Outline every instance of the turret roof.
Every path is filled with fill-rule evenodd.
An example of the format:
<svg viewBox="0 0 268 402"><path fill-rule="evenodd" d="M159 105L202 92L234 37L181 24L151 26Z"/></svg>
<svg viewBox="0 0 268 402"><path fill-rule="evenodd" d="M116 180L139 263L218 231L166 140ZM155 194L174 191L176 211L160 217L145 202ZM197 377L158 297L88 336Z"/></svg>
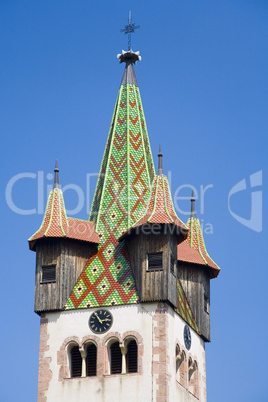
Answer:
<svg viewBox="0 0 268 402"><path fill-rule="evenodd" d="M42 223L38 231L29 238L29 248L35 252L36 241L42 238L58 238L62 237L84 241L98 244L100 242L99 237L95 230L95 223L72 218L67 218L62 190L59 187L58 174L59 170L56 161L54 187L50 192L47 203L46 209Z"/></svg>
<svg viewBox="0 0 268 402"><path fill-rule="evenodd" d="M188 235L185 241L181 242L177 247L177 257L178 261L180 261L202 265L207 267L210 273L210 277L214 278L218 276L220 269L217 264L213 261L207 252L206 248L199 219L196 218L194 203L194 198L192 193L191 206L191 217L187 220L187 225L189 229Z"/></svg>
<svg viewBox="0 0 268 402"><path fill-rule="evenodd" d="M176 226L180 229L179 233L186 235L188 231L188 229L184 224L178 217L174 209L174 208L167 177L163 173L162 158L161 147L158 155L159 157L158 173L155 177L153 182L151 194L149 200L147 209L144 216L135 224L127 231L123 233L120 239L121 240L128 234L138 227L145 224L149 223L168 224L172 224Z"/></svg>

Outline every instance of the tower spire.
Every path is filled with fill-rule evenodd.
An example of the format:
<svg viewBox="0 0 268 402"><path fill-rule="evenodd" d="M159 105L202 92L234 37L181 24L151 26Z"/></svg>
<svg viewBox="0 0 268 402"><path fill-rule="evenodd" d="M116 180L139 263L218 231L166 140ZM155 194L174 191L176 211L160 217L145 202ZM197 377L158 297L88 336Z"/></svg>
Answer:
<svg viewBox="0 0 268 402"><path fill-rule="evenodd" d="M158 175L162 175L164 174L163 169L162 159L163 155L161 151L161 145L159 145L158 161L158 168L157 175L160 176Z"/></svg>
<svg viewBox="0 0 268 402"><path fill-rule="evenodd" d="M58 173L59 173L58 165L58 161L56 159L56 162L54 172L55 172L54 183L53 189L58 188L58 189L60 188L59 183L59 177Z"/></svg>
<svg viewBox="0 0 268 402"><path fill-rule="evenodd" d="M195 203L194 191L192 190L191 205L191 218L196 218Z"/></svg>

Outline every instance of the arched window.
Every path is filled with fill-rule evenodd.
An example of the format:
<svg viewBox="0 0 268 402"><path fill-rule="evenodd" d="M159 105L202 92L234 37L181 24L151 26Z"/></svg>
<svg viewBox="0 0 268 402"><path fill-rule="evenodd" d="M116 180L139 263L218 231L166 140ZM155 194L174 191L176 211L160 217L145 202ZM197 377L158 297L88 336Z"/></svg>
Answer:
<svg viewBox="0 0 268 402"><path fill-rule="evenodd" d="M86 346L86 376L96 376L97 372L97 348L95 344L93 343L91 343Z"/></svg>
<svg viewBox="0 0 268 402"><path fill-rule="evenodd" d="M78 345L72 345L70 351L70 377L81 377L82 371L82 359L80 351Z"/></svg>
<svg viewBox="0 0 268 402"><path fill-rule="evenodd" d="M198 397L198 369L197 362L192 360L193 359L189 358L188 363L188 388L191 393L195 396Z"/></svg>
<svg viewBox="0 0 268 402"><path fill-rule="evenodd" d="M187 386L187 364L186 359L185 352L181 350L179 346L177 344L176 349L176 379L182 386L186 388Z"/></svg>
<svg viewBox="0 0 268 402"><path fill-rule="evenodd" d="M126 361L126 373L134 373L138 371L138 366L137 361L138 353L137 342L133 339L132 339L125 345L127 346Z"/></svg>
<svg viewBox="0 0 268 402"><path fill-rule="evenodd" d="M113 374L121 374L122 370L122 355L118 340L112 343L110 347L110 373Z"/></svg>

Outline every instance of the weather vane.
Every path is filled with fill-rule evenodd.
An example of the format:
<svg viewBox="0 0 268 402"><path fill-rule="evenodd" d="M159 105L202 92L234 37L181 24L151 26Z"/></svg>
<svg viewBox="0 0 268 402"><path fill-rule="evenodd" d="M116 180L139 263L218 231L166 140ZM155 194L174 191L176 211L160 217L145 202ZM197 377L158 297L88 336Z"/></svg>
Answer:
<svg viewBox="0 0 268 402"><path fill-rule="evenodd" d="M131 34L134 33L135 33L135 29L137 29L141 27L132 23L131 22L131 11L129 11L129 21L128 25L125 25L125 28L120 30L120 32L125 32L123 33L128 34L128 50L131 50Z"/></svg>

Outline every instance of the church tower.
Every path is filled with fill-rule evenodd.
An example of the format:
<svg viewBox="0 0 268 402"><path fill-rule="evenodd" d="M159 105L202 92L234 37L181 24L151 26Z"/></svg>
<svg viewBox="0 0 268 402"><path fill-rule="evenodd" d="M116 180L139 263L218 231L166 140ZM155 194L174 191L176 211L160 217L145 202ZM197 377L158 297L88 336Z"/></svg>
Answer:
<svg viewBox="0 0 268 402"><path fill-rule="evenodd" d="M174 208L167 178L164 174L161 147L158 156L158 169L156 174L138 85L134 68L141 55L130 49L117 57L125 67L113 115L90 213L89 220L85 221L67 217L56 164L54 189L50 193L41 227L29 240L29 248L36 252L35 312L41 316L38 391L38 402L67 402L78 401L111 402L116 401L141 402L206 401L205 342L210 341L210 280L218 275L219 269L207 254L199 222L195 216L193 199L191 216L186 226L178 217Z"/></svg>

